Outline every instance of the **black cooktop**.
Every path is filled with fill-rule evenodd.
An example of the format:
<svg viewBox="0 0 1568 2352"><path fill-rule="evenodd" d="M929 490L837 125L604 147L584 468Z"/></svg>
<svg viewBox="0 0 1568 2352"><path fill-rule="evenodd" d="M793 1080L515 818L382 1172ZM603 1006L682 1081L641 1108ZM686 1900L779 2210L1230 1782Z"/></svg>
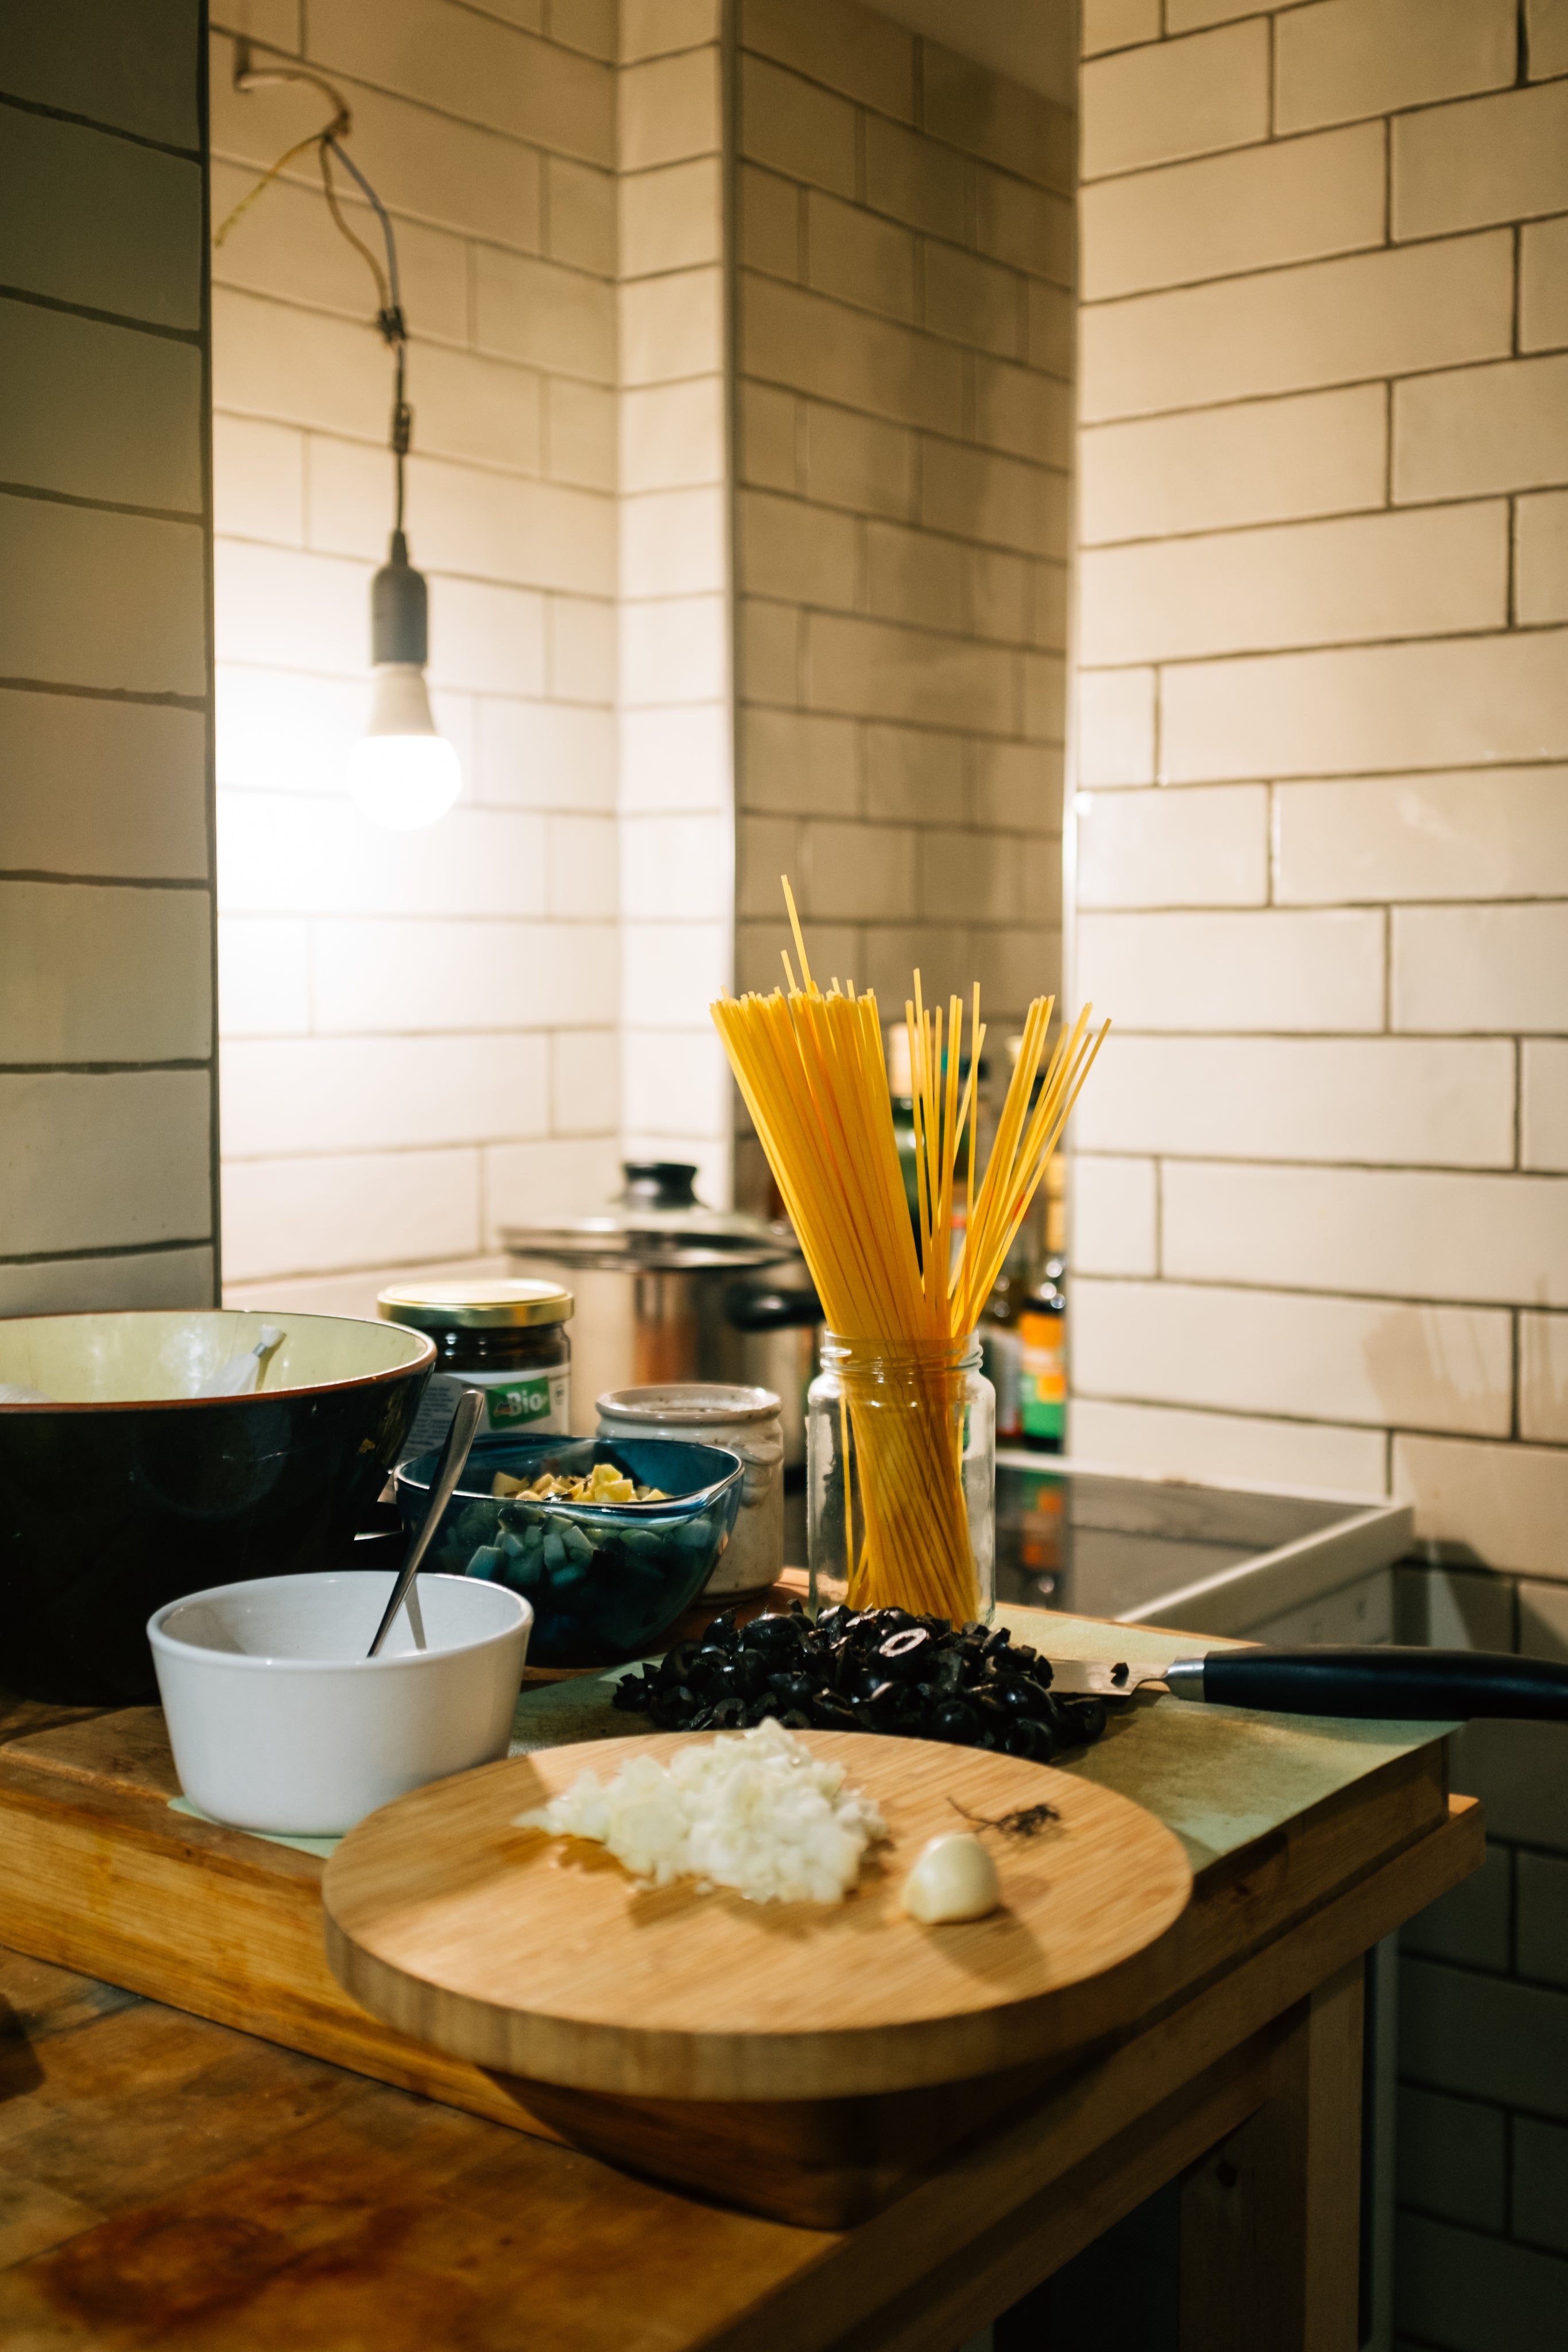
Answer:
<svg viewBox="0 0 1568 2352"><path fill-rule="evenodd" d="M1165 1597L1306 1537L1320 1536L1358 1519L1368 1507L1352 1501L1240 1491L1178 1481L1125 1477L1078 1467L1050 1455L1029 1457L1014 1452L998 1459L997 1488L996 1586L998 1601L1109 1619L1149 1610ZM786 1559L802 1561L806 1556L806 1499L800 1484L791 1481L786 1495Z"/></svg>
<svg viewBox="0 0 1568 2352"><path fill-rule="evenodd" d="M1333 1499L1244 1492L1174 1481L1129 1478L1071 1467L1045 1455L1025 1467L1016 1454L998 1462L997 1491L997 1596L998 1601L1102 1618L1123 1617L1210 1576L1358 1517L1361 1506Z"/></svg>

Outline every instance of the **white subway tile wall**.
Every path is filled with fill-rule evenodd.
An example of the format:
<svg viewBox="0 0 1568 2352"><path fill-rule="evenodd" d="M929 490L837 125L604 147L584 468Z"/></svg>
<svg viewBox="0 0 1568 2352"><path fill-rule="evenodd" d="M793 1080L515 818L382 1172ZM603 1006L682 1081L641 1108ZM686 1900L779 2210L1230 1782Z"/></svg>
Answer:
<svg viewBox="0 0 1568 2352"><path fill-rule="evenodd" d="M345 797L342 769L367 708L368 585L391 529L390 359L374 331L370 275L331 227L308 151L229 228L214 257L221 1029L228 1278L249 1286L460 1257L491 1245L499 1222L533 1215L525 1167L497 1156L563 1139L596 1207L612 1186L620 1108L618 593L638 529L666 542L673 578L642 562L636 593L712 581L713 518L667 500L721 475L690 467L690 412L644 423L632 517L617 499L621 456L617 205L666 223L689 261L716 259L716 199L701 223L702 90L714 82L713 49L685 41L623 78L622 142L639 176L617 181L615 10L558 8L547 38L535 14L506 24L440 0L405 0L382 12L327 5L267 37L344 88L354 112L353 149L393 215L411 333L408 389L415 417L408 493L411 555L430 577L433 699L465 768L459 806L434 831L402 835L366 823ZM234 90L234 38L255 23L219 8L212 38L215 223L319 110L308 88ZM375 248L374 216L346 187L347 218Z"/></svg>
<svg viewBox="0 0 1568 2352"><path fill-rule="evenodd" d="M1456 1615L1426 1595L1403 1635L1563 1654L1568 1548L1568 10L1549 0L1311 0L1269 11L1246 0L1092 0L1084 14L1080 557L1082 589L1075 816L1078 982L1118 1023L1076 1118L1072 1450L1145 1471L1407 1496L1442 1582L1486 1601ZM1480 1788L1498 1837L1485 1886L1440 1904L1410 1933L1400 2063L1414 2086L1402 2139L1398 2339L1479 2352L1568 2299L1541 2113L1567 2114L1568 1986L1542 1922L1568 1850L1568 1813L1528 1792L1561 1783L1563 1734L1537 1757L1517 1726L1469 1741L1455 1785Z"/></svg>
<svg viewBox="0 0 1568 2352"><path fill-rule="evenodd" d="M778 877L789 873L813 961L878 991L892 1015L904 1004L915 961L932 998L979 977L988 1020L1014 1023L1031 995L1058 987L1072 277L1072 116L1064 109L843 0L748 0L739 12L737 594L740 604L737 776L737 978L745 985L773 986L788 936ZM1133 750L1115 782L1143 780Z"/></svg>
<svg viewBox="0 0 1568 2352"><path fill-rule="evenodd" d="M1532 34L1524 89L1515 11L1500 0L1318 0L1280 13L1181 0L1158 26L1134 7L1092 10L1085 27L1080 656L1075 863L1079 982L1119 1024L1078 1127L1093 1168L1159 1170L1157 1234L1124 1172L1093 1210L1076 1188L1095 1270L1196 1282L1250 1297L1288 1291L1486 1306L1548 1326L1561 1301L1563 1205L1544 1178L1565 1162L1555 1066L1568 1014L1568 690L1560 521L1567 468L1567 196L1555 111L1568 94ZM1080 1392L1104 1394L1113 1371L1102 1344L1076 1368ZM1505 1437L1520 1427L1522 1371L1508 1374Z"/></svg>
<svg viewBox="0 0 1568 2352"><path fill-rule="evenodd" d="M0 152L0 479L7 485L0 527L0 1314L211 1304L216 1244L211 831L212 678L205 615L204 134L198 88L202 11L177 3L119 27L112 68L68 10L38 20L0 64L5 127Z"/></svg>

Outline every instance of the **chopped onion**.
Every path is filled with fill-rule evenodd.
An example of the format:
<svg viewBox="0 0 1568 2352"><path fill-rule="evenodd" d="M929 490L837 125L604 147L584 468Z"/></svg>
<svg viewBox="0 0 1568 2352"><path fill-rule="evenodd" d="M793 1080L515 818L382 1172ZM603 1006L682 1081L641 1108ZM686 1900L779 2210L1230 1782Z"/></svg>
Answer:
<svg viewBox="0 0 1568 2352"><path fill-rule="evenodd" d="M888 1834L882 1816L871 1801L845 1788L843 1768L819 1757L770 1717L751 1730L678 1750L667 1767L646 1755L628 1760L606 1789L591 1769L543 1807L517 1816L516 1826L600 1841L634 1876L661 1887L684 1875L737 1890L746 1899L838 1903L855 1883L865 1849Z"/></svg>

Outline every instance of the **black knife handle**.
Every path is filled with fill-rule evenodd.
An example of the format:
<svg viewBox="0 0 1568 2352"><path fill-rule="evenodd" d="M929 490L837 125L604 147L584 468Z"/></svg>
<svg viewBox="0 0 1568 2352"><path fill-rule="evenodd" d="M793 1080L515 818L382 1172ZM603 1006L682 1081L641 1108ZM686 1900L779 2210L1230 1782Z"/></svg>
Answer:
<svg viewBox="0 0 1568 2352"><path fill-rule="evenodd" d="M1327 1645L1291 1650L1261 1647L1207 1653L1203 1659L1203 1697L1208 1702L1266 1710L1328 1717L1446 1721L1484 1717L1568 1721L1568 1665L1499 1654L1396 1646L1339 1647Z"/></svg>

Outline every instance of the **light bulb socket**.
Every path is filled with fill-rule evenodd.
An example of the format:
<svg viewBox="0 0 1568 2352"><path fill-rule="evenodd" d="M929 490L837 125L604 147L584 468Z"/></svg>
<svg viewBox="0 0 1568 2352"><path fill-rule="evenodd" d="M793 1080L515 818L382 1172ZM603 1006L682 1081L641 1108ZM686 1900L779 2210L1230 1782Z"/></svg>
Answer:
<svg viewBox="0 0 1568 2352"><path fill-rule="evenodd" d="M392 532L388 562L374 574L371 590L372 665L377 667L390 664L423 667L428 657L428 598L425 578L409 563L406 538L402 530Z"/></svg>

